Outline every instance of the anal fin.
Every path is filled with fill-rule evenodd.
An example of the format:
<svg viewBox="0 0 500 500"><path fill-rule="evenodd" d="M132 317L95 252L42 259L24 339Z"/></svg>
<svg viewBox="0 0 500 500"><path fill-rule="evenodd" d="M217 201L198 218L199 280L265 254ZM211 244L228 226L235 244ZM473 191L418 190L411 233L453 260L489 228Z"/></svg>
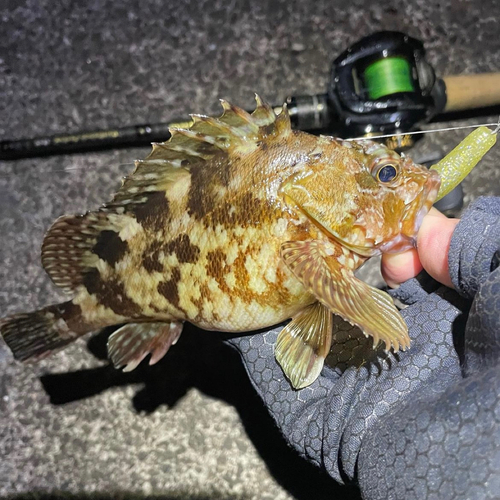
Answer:
<svg viewBox="0 0 500 500"><path fill-rule="evenodd" d="M300 312L283 328L278 337L275 349L275 356L294 388L299 389L310 385L318 376L330 349L332 336L332 313L320 303L316 302Z"/></svg>
<svg viewBox="0 0 500 500"><path fill-rule="evenodd" d="M171 345L175 344L180 336L183 326L181 322L161 322L156 323L133 323L127 324L115 331L108 340L108 354L113 363L116 368L126 367L122 370L126 372L134 370L147 355L151 353L150 365L157 363L167 352Z"/></svg>

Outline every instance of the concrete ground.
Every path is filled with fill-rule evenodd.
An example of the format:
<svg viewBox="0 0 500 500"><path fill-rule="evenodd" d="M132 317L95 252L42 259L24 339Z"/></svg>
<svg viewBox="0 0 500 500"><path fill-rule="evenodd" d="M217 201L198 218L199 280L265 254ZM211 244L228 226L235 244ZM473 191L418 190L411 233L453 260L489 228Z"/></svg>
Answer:
<svg viewBox="0 0 500 500"><path fill-rule="evenodd" d="M331 60L353 41L378 29L402 30L425 41L429 59L440 75L500 71L499 6L495 0L448 0L437 2L388 0L382 5L364 0L328 1L205 0L168 2L91 0L82 3L48 0L7 0L0 8L0 139L164 121L191 112L218 113L219 96L246 107L252 106L255 91L275 104L289 94L315 94L325 90ZM156 366L125 374L114 370L105 359L106 331L79 343L37 365L23 366L13 361L5 346L0 341L0 496L46 498L51 491L65 498L262 499L276 500L295 499L357 498L356 488L341 487L295 455L285 443L252 390L237 356L220 341L220 335L187 328L177 346ZM37 308L63 299L41 268L39 253L44 232L59 215L94 209L110 198L121 177L132 169L132 160L146 156L148 147L0 163L0 316ZM465 182L466 202L480 195L500 195L500 148L496 147ZM415 155L448 151L466 135L466 131L431 134L415 148ZM476 118L451 124L469 124L489 120Z"/></svg>

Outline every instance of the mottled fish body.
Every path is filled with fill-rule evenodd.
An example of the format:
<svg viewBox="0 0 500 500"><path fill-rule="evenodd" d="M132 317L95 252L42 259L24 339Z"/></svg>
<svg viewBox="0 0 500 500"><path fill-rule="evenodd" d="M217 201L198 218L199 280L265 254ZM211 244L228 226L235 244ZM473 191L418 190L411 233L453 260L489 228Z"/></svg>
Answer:
<svg viewBox="0 0 500 500"><path fill-rule="evenodd" d="M159 360L180 335L185 320L208 330L239 332L272 326L292 317L279 336L275 354L295 388L307 385L317 377L330 347L332 331L332 313L337 314L394 351L410 345L406 325L388 295L356 279L353 272L371 256L412 248L420 222L438 193L439 176L376 143L365 140L348 142L292 130L286 107L278 115L257 97L257 109L250 114L223 101L224 113L219 119L195 115L190 129L173 130L170 141L154 145L152 153L138 164L109 204L82 216L64 216L57 220L46 235L42 249L42 264L54 283L73 294L73 300L32 313L14 316L0 322L0 332L19 360L40 358L90 331L114 324L126 324L110 336L109 353L115 365L132 369L149 353L153 363Z"/></svg>

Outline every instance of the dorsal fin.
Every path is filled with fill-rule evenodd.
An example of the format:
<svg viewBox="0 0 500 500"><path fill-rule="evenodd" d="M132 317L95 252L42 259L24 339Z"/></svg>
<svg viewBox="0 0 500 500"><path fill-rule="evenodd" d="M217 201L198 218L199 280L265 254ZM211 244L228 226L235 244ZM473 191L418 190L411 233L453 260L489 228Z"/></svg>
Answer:
<svg viewBox="0 0 500 500"><path fill-rule="evenodd" d="M251 114L240 108L222 99L223 114L217 118L200 115L191 115L192 122L188 129L170 129L172 137L166 142L153 144L153 150L147 158L136 162L136 170L129 176L125 177L123 184L108 207L114 207L131 203L141 203L145 192L161 190L163 186L177 176L174 171L180 169L189 171L193 168L203 168L203 163L218 154L245 153L253 151L263 139L273 136L277 137L286 135L292 130L286 105L283 105L281 113L277 115L269 104L265 103L256 93L255 97L257 106Z"/></svg>
<svg viewBox="0 0 500 500"><path fill-rule="evenodd" d="M279 115L256 95L257 108L251 114L223 100L221 102L224 112L219 118L192 115L193 121L188 129L171 129L172 137L167 142L154 144L151 154L144 160L137 161L135 171L124 179L121 187L112 200L97 211L80 216L66 216L57 220L46 235L42 251L42 263L55 284L70 292L83 283L84 279L98 264L99 259L107 260L112 266L121 258L127 247L127 242L120 237L125 237L127 228L136 221L138 212L149 204L165 211L168 204L166 193L181 192L189 182L191 169L204 167L205 162L217 155L245 154L255 150L263 139L284 137L292 130L286 104Z"/></svg>

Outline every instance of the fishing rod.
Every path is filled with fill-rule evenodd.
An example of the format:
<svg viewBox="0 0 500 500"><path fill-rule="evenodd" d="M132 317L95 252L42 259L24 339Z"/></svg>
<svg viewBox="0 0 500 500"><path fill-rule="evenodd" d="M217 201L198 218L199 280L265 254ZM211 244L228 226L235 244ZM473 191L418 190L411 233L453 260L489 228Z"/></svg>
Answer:
<svg viewBox="0 0 500 500"><path fill-rule="evenodd" d="M433 121L446 121L447 117L469 110L500 105L500 73L446 76L438 79L433 68L425 59L425 50L422 42L403 33L392 31L382 31L370 35L360 40L347 49L333 61L327 92L322 94L290 97L286 99L293 127L301 130L326 133L342 137L389 135L385 142L390 148L402 150L411 147L414 142L414 136L403 133L417 130L421 124ZM170 137L169 128L180 128L190 126L189 118L162 123L127 126L113 129L55 135L44 137L0 141L0 160L10 160L31 157L92 151L115 148L148 145L152 142L162 142Z"/></svg>

